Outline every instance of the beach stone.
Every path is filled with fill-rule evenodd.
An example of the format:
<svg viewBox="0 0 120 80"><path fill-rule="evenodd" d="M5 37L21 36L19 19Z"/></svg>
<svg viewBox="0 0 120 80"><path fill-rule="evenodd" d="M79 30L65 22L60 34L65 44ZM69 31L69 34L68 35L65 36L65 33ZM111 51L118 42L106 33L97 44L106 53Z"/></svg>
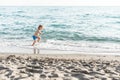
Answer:
<svg viewBox="0 0 120 80"><path fill-rule="evenodd" d="M71 71L71 72L80 73L81 69L74 69L72 70Z"/></svg>
<svg viewBox="0 0 120 80"><path fill-rule="evenodd" d="M0 59L0 64L2 61L2 59Z"/></svg>
<svg viewBox="0 0 120 80"><path fill-rule="evenodd" d="M91 80L88 78L83 78L83 80Z"/></svg>
<svg viewBox="0 0 120 80"><path fill-rule="evenodd" d="M101 78L103 76L101 75L95 75L95 78Z"/></svg>
<svg viewBox="0 0 120 80"><path fill-rule="evenodd" d="M112 80L120 80L120 78L114 78L116 77L112 78Z"/></svg>
<svg viewBox="0 0 120 80"><path fill-rule="evenodd" d="M102 66L102 69L106 69L107 67L104 63Z"/></svg>
<svg viewBox="0 0 120 80"><path fill-rule="evenodd" d="M96 67L98 68L95 70L99 71L104 70L100 67Z"/></svg>
<svg viewBox="0 0 120 80"><path fill-rule="evenodd" d="M35 68L39 69L43 69L42 66L41 66L38 64L33 64L35 65L31 64L28 64L25 66L34 68L37 69Z"/></svg>
<svg viewBox="0 0 120 80"><path fill-rule="evenodd" d="M25 64L25 61L20 61L20 63Z"/></svg>
<svg viewBox="0 0 120 80"><path fill-rule="evenodd" d="M36 65L36 62L33 62L32 60L31 65Z"/></svg>
<svg viewBox="0 0 120 80"><path fill-rule="evenodd" d="M51 60L50 59L48 63L49 65L53 64L53 61Z"/></svg>
<svg viewBox="0 0 120 80"><path fill-rule="evenodd" d="M116 67L116 71L120 73L120 65Z"/></svg>
<svg viewBox="0 0 120 80"><path fill-rule="evenodd" d="M0 65L0 70L7 69L9 68L4 67L6 66Z"/></svg>
<svg viewBox="0 0 120 80"><path fill-rule="evenodd" d="M40 69L39 69L27 68L26 67L26 71L34 73L42 73L44 71Z"/></svg>
<svg viewBox="0 0 120 80"><path fill-rule="evenodd" d="M70 66L66 67L66 69L73 69L75 67L73 66Z"/></svg>
<svg viewBox="0 0 120 80"><path fill-rule="evenodd" d="M16 76L10 76L10 78L14 78ZM1 80L1 79L0 78L0 80Z"/></svg>
<svg viewBox="0 0 120 80"><path fill-rule="evenodd" d="M108 67L105 69L104 68L105 73L109 73L117 75L118 73L117 72L112 69L114 68Z"/></svg>
<svg viewBox="0 0 120 80"><path fill-rule="evenodd" d="M54 73L53 73L47 77L52 78L58 78L59 77L58 74Z"/></svg>
<svg viewBox="0 0 120 80"><path fill-rule="evenodd" d="M26 71L24 70L20 70L20 73L26 73Z"/></svg>
<svg viewBox="0 0 120 80"><path fill-rule="evenodd" d="M86 69L83 69L79 72L86 74L89 74L91 72Z"/></svg>
<svg viewBox="0 0 120 80"><path fill-rule="evenodd" d="M53 77L59 77L58 74L54 73L53 74L52 73Z"/></svg>
<svg viewBox="0 0 120 80"><path fill-rule="evenodd" d="M38 59L36 58L32 60L34 62L38 62Z"/></svg>
<svg viewBox="0 0 120 80"><path fill-rule="evenodd" d="M15 55L10 55L5 59L10 59L15 58Z"/></svg>
<svg viewBox="0 0 120 80"><path fill-rule="evenodd" d="M20 74L21 77L28 77L28 74Z"/></svg>
<svg viewBox="0 0 120 80"><path fill-rule="evenodd" d="M119 73L117 73L117 72L113 70L113 71L110 72L110 73L115 75L119 75Z"/></svg>
<svg viewBox="0 0 120 80"><path fill-rule="evenodd" d="M30 57L28 57L24 60L31 61L32 58Z"/></svg>
<svg viewBox="0 0 120 80"><path fill-rule="evenodd" d="M84 76L82 73L72 73L71 76L77 78L77 80L91 80L85 77ZM73 80L74 80L74 79L73 78Z"/></svg>
<svg viewBox="0 0 120 80"><path fill-rule="evenodd" d="M92 66L87 63L84 63L83 66L87 66L90 67Z"/></svg>
<svg viewBox="0 0 120 80"><path fill-rule="evenodd" d="M34 74L32 73L27 73L29 78L30 77L32 76L33 78Z"/></svg>
<svg viewBox="0 0 120 80"><path fill-rule="evenodd" d="M105 73L110 73L111 70L107 69L104 69Z"/></svg>
<svg viewBox="0 0 120 80"><path fill-rule="evenodd" d="M64 67L60 66L57 66L57 67L60 71L64 71Z"/></svg>
<svg viewBox="0 0 120 80"><path fill-rule="evenodd" d="M9 72L4 75L8 77L8 78L12 75L13 71L10 69L7 70L7 72Z"/></svg>
<svg viewBox="0 0 120 80"><path fill-rule="evenodd" d="M69 73L70 71L71 70L65 69L64 68L64 72Z"/></svg>
<svg viewBox="0 0 120 80"><path fill-rule="evenodd" d="M88 64L89 64L91 68L94 67L94 63L90 61Z"/></svg>
<svg viewBox="0 0 120 80"><path fill-rule="evenodd" d="M7 61L11 61L13 63L19 62L18 61L15 56L16 55L11 55L7 57L6 60Z"/></svg>
<svg viewBox="0 0 120 80"><path fill-rule="evenodd" d="M100 80L107 80L107 78L103 78Z"/></svg>
<svg viewBox="0 0 120 80"><path fill-rule="evenodd" d="M102 63L108 65L106 66L110 65L110 62L104 62Z"/></svg>
<svg viewBox="0 0 120 80"><path fill-rule="evenodd" d="M7 62L4 60L3 59L1 63L4 64Z"/></svg>
<svg viewBox="0 0 120 80"><path fill-rule="evenodd" d="M48 77L44 74L41 74L40 76L41 78L45 78Z"/></svg>
<svg viewBox="0 0 120 80"><path fill-rule="evenodd" d="M65 61L64 62L64 63L69 64L71 64L71 61L67 60Z"/></svg>
<svg viewBox="0 0 120 80"><path fill-rule="evenodd" d="M103 70L98 71L102 74L105 74L105 71Z"/></svg>
<svg viewBox="0 0 120 80"><path fill-rule="evenodd" d="M17 69L25 69L27 67L20 66L22 67L18 67Z"/></svg>
<svg viewBox="0 0 120 80"><path fill-rule="evenodd" d="M69 74L64 74L64 76L69 77L71 75Z"/></svg>
<svg viewBox="0 0 120 80"><path fill-rule="evenodd" d="M63 80L72 80L71 77L63 77Z"/></svg>
<svg viewBox="0 0 120 80"><path fill-rule="evenodd" d="M95 67L89 70L93 71L97 71L96 67Z"/></svg>
<svg viewBox="0 0 120 80"><path fill-rule="evenodd" d="M76 76L80 76L82 74L80 73L72 73L71 76L76 77Z"/></svg>

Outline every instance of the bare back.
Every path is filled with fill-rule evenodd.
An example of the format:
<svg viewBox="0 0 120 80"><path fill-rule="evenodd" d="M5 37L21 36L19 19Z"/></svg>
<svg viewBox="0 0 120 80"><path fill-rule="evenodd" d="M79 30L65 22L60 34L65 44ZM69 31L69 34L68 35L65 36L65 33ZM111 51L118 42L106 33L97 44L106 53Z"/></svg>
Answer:
<svg viewBox="0 0 120 80"><path fill-rule="evenodd" d="M40 32L38 29L34 34L35 36L39 36Z"/></svg>

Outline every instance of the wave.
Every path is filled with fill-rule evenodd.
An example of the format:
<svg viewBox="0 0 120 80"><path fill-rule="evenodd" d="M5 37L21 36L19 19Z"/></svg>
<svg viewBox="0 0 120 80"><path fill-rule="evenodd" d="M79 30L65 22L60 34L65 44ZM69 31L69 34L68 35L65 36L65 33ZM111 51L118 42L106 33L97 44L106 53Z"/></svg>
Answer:
<svg viewBox="0 0 120 80"><path fill-rule="evenodd" d="M57 30L59 31L52 30L50 31L44 31L42 37L43 38L50 39L63 40L77 41L82 41L80 40L85 41L90 41L103 42L111 42L120 43L120 38L116 37L106 37L102 36L104 37L100 36L102 37L98 36L94 36L90 35L89 36L84 34L81 32L75 32L65 31L61 31Z"/></svg>
<svg viewBox="0 0 120 80"><path fill-rule="evenodd" d="M104 43L92 42L93 43L84 41L77 42L65 41L52 40L48 40L45 42L41 42L36 44L35 47L39 49L43 49L56 50L72 51L83 52L99 52L97 53L102 52L112 52L110 51L115 52L120 52L120 45L116 44L106 43L102 44ZM32 42L30 41L21 41L23 42L17 41L13 42L9 41L11 42L6 42L0 43L0 47L1 46L5 47L3 46L14 47L26 48L30 49L28 48L34 48L31 46Z"/></svg>

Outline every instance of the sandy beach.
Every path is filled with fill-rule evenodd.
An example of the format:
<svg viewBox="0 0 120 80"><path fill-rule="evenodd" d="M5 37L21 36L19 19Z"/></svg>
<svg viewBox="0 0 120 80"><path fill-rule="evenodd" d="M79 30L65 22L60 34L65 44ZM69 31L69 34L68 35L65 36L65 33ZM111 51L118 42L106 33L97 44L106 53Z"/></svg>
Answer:
<svg viewBox="0 0 120 80"><path fill-rule="evenodd" d="M92 6L88 6L91 1L84 0L87 5L85 6L77 6L80 0L68 1L63 1L65 5L67 5L67 2L71 4L76 3L75 6L65 6L61 5L61 6L57 5L57 2L62 4L61 1L63 0L57 1L43 0L43 1L37 0L33 0L33 2L28 1L18 0L10 1L12 0L4 1L5 3L9 4L9 2L14 3L16 1L18 4L23 3L26 5L16 6L1 6L0 9L0 80L120 80L120 6L93 6L96 5L94 0ZM45 6L39 5L39 1L44 5L45 2L50 5L52 1L56 6L50 6L45 5ZM26 6L28 3L33 5L35 1L37 6ZM96 1L99 5L102 2L97 0ZM111 1L105 1L105 4L109 4L107 3ZM114 2L119 2L114 0L111 4ZM1 0L0 4L3 2Z"/></svg>
<svg viewBox="0 0 120 80"><path fill-rule="evenodd" d="M94 55L70 54L5 54L1 53L0 56L0 80L120 80L120 56L118 55L109 55L111 56L105 55Z"/></svg>

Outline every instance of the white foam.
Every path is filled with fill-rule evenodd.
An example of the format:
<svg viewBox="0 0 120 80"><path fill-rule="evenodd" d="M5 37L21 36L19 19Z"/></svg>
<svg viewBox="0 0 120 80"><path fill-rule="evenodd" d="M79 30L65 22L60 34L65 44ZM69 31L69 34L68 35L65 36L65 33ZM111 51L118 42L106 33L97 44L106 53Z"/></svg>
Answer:
<svg viewBox="0 0 120 80"><path fill-rule="evenodd" d="M32 45L31 47L32 41L25 41L21 42L17 41L13 42L1 42L0 45L1 49L0 47L0 52L9 52L13 53L11 52L18 53L33 53L34 48L35 49L44 50L49 50L54 52L54 51L58 52L56 51L63 51L72 52L79 53L83 52L88 53L109 53L107 54L111 53L109 54L114 53L120 53L120 45L118 44L109 43L105 43L91 42L93 43L89 42L82 41L80 42L76 42L64 41L48 40L49 41L37 43L34 47Z"/></svg>

